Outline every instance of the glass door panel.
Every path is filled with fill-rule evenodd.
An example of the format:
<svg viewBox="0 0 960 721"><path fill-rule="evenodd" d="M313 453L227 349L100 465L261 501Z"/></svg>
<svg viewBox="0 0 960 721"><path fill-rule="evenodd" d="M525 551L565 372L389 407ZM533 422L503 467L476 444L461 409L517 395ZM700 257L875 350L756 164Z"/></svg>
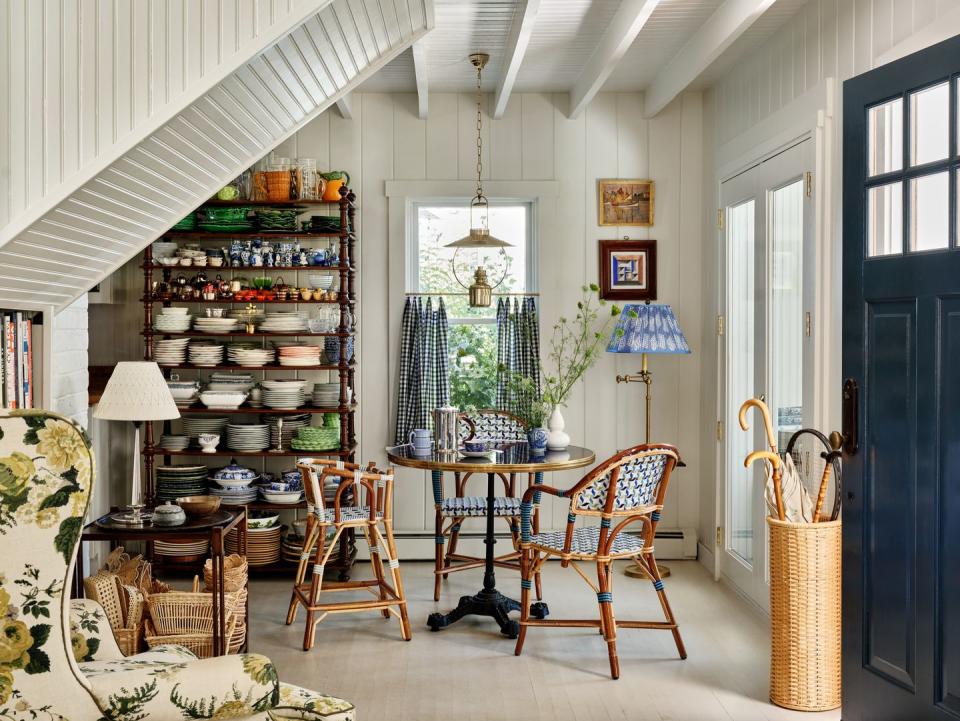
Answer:
<svg viewBox="0 0 960 721"><path fill-rule="evenodd" d="M751 199L738 205L730 207L727 212L727 341L727 403L726 423L731 432L727 449L728 478L743 477L743 459L754 448L751 434L737 432L737 420L739 408L743 400L754 396L756 391L755 254L756 201ZM754 528L753 495L750 483L730 483L727 490L728 531L727 536L727 550L749 565L754 561L753 540Z"/></svg>

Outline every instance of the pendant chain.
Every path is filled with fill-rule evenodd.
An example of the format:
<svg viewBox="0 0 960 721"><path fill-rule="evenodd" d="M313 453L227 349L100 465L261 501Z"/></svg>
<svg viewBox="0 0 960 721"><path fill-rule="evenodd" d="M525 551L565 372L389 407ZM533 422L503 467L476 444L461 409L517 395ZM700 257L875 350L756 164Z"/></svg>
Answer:
<svg viewBox="0 0 960 721"><path fill-rule="evenodd" d="M481 103L482 102L481 87L481 79L482 67L477 65L477 112L476 116L477 138L477 162L476 166L477 174L477 197L479 198L483 196L482 185L482 136L481 138L482 126Z"/></svg>

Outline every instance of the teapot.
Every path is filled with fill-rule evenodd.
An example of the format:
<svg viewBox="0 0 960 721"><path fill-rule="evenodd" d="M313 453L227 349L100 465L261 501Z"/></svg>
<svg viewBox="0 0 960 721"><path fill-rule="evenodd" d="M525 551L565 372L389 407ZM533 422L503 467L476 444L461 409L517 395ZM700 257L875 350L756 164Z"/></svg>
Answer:
<svg viewBox="0 0 960 721"><path fill-rule="evenodd" d="M350 182L350 175L345 171L335 170L319 174L321 178L326 181L326 186L323 191L322 200L328 202L340 202L340 188Z"/></svg>

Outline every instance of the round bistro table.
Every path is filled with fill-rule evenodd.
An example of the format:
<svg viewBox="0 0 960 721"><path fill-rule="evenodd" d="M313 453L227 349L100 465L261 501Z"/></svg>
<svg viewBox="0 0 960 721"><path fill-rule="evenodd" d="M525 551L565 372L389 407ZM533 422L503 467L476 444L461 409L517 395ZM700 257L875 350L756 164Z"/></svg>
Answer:
<svg viewBox="0 0 960 721"><path fill-rule="evenodd" d="M432 613L426 622L432 631L438 631L468 615L490 616L496 620L503 634L515 639L519 632L519 623L508 616L510 611L519 610L519 603L496 590L494 562L494 521L495 481L497 474L522 473L541 473L579 468L593 464L595 460L594 452L586 448L570 446L564 451L548 451L542 455L529 455L527 443L522 442L495 444L493 451L486 457L466 457L456 452L448 453L433 452L423 454L415 453L409 444L386 448L388 459L394 465L439 472L486 473L488 482L485 545L485 569L482 589L474 595L461 597L456 608L447 614Z"/></svg>

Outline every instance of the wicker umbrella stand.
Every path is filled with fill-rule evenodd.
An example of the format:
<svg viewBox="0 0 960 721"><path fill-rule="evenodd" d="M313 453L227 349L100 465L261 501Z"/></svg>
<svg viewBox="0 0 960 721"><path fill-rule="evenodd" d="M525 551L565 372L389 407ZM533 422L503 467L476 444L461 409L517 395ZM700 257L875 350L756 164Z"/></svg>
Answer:
<svg viewBox="0 0 960 721"><path fill-rule="evenodd" d="M771 648L770 699L776 705L790 709L806 711L823 711L840 707L841 698L841 521L814 523L790 523L767 517L770 539L770 574Z"/></svg>

